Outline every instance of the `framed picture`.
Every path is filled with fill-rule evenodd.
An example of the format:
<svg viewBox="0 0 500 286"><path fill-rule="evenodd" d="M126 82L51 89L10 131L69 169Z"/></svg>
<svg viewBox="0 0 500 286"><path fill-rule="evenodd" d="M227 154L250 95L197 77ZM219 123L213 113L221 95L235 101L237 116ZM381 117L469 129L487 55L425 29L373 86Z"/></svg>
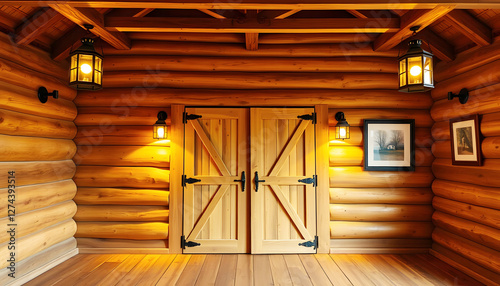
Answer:
<svg viewBox="0 0 500 286"><path fill-rule="evenodd" d="M366 119L364 122L364 169L370 171L414 171L415 167L415 135L414 127L415 123L414 119L393 120L371 119Z"/></svg>
<svg viewBox="0 0 500 286"><path fill-rule="evenodd" d="M477 166L481 165L481 157L478 115L474 115L472 116L456 118L450 120L450 136L452 155L452 165L466 165Z"/></svg>

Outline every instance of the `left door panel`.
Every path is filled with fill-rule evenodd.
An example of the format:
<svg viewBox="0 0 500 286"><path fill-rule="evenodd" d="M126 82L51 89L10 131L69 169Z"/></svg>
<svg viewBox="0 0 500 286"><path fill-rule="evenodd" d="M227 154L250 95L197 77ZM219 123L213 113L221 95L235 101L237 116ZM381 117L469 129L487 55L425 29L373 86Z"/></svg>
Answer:
<svg viewBox="0 0 500 286"><path fill-rule="evenodd" d="M184 189L184 196L183 231L186 241L199 245L185 248L184 253L249 253L248 222L249 187L245 185L249 182L248 175L245 183L241 182L242 174L248 167L249 148L248 137L248 109L210 108L186 108L186 114L202 116L198 118L186 120L185 126L184 173L187 179L193 178L192 183L186 183Z"/></svg>

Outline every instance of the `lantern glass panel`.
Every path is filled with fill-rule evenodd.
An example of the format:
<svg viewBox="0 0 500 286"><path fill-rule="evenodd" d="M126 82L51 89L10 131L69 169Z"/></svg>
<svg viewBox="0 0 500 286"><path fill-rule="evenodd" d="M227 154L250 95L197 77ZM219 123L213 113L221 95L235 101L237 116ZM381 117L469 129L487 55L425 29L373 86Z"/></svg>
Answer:
<svg viewBox="0 0 500 286"><path fill-rule="evenodd" d="M433 85L433 72L432 57L430 57L424 56L424 84L429 85Z"/></svg>
<svg viewBox="0 0 500 286"><path fill-rule="evenodd" d="M153 138L156 139L166 139L167 137L167 126L163 124L155 124L154 127L154 131Z"/></svg>
<svg viewBox="0 0 500 286"><path fill-rule="evenodd" d="M77 62L78 56L79 55L73 55L71 58L71 63L70 78L70 82L72 82L76 81L77 77L78 65L78 60Z"/></svg>
<svg viewBox="0 0 500 286"><path fill-rule="evenodd" d="M88 82L92 82L93 60L93 55L78 54L79 58L79 62L78 81Z"/></svg>
<svg viewBox="0 0 500 286"><path fill-rule="evenodd" d="M399 85L400 87L406 85L406 59L402 59L400 62L399 73L399 80L400 84Z"/></svg>
<svg viewBox="0 0 500 286"><path fill-rule="evenodd" d="M336 126L336 139L349 139L350 137L350 130L349 126Z"/></svg>
<svg viewBox="0 0 500 286"><path fill-rule="evenodd" d="M411 57L407 59L408 61L408 73L409 71L408 78L408 84L421 84L422 82L422 59L419 55L418 57Z"/></svg>
<svg viewBox="0 0 500 286"><path fill-rule="evenodd" d="M94 73L95 83L101 85L102 83L102 59L98 57L95 57L95 64Z"/></svg>

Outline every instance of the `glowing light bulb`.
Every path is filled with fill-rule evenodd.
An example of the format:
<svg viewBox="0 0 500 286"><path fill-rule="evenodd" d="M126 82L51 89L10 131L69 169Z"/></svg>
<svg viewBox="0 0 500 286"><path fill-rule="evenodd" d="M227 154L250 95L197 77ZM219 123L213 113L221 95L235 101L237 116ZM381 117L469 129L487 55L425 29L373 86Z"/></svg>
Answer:
<svg viewBox="0 0 500 286"><path fill-rule="evenodd" d="M340 128L340 136L341 138L346 137L346 129L344 128Z"/></svg>
<svg viewBox="0 0 500 286"><path fill-rule="evenodd" d="M413 66L412 68L411 66L410 73L412 76L416 76L420 75L422 70L420 66Z"/></svg>
<svg viewBox="0 0 500 286"><path fill-rule="evenodd" d="M165 137L164 134L165 136L165 131L163 127L159 127L157 130L157 135L159 139L163 139Z"/></svg>
<svg viewBox="0 0 500 286"><path fill-rule="evenodd" d="M84 74L88 74L92 72L92 67L88 64L82 64L80 68L81 70Z"/></svg>

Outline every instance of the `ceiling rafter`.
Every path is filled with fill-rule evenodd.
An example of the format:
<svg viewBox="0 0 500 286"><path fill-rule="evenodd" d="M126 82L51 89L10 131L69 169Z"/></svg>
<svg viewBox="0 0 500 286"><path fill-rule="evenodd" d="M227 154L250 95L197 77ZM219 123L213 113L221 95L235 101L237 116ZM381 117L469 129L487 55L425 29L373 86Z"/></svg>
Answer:
<svg viewBox="0 0 500 286"><path fill-rule="evenodd" d="M420 38L431 47L431 51L435 56L444 61L449 62L454 60L456 56L455 50L453 46L441 37L436 34L427 28L417 34L419 38Z"/></svg>
<svg viewBox="0 0 500 286"><path fill-rule="evenodd" d="M51 48L51 58L57 61L61 61L68 57L72 47L79 44L82 37L88 36L88 32L77 25L66 33L54 42Z"/></svg>
<svg viewBox="0 0 500 286"><path fill-rule="evenodd" d="M399 19L347 19L343 18L335 19L306 19L302 18L298 19L276 19L260 23L258 19L250 18L246 18L240 22L229 19L184 18L170 18L148 17L141 18L117 17L105 17L105 24L106 28L111 31L132 32L138 31L147 32L218 32L255 33L356 33L360 32L365 33L375 33L394 32L398 31L400 26ZM374 23L379 23L379 25L374 25Z"/></svg>
<svg viewBox="0 0 500 286"><path fill-rule="evenodd" d="M467 37L478 45L483 47L492 43L492 29L465 11L461 10L454 10L447 14L446 17L453 22L458 29Z"/></svg>
<svg viewBox="0 0 500 286"><path fill-rule="evenodd" d="M115 32L109 31L104 27L103 21L103 15L96 10L92 8L79 8L73 7L69 5L63 4L54 4L50 6L58 12L67 18L81 27L85 24L91 24L95 27L90 31L94 34L100 37L111 45L117 49L130 49L131 45L130 39L124 34L119 32ZM132 17L133 20L138 18Z"/></svg>
<svg viewBox="0 0 500 286"><path fill-rule="evenodd" d="M422 30L437 20L451 11L456 7L452 6L439 6L431 10L413 10L406 13L401 17L401 21L400 30L395 33L388 32L379 36L374 42L373 47L374 51L388 50L393 48L399 44L402 40L411 36L413 32L409 29L414 26L420 26L420 30Z"/></svg>
<svg viewBox="0 0 500 286"><path fill-rule="evenodd" d="M143 9L137 8L133 8L135 9L114 9L108 13L107 12L106 16L121 17L143 17L155 10L154 8L141 8Z"/></svg>
<svg viewBox="0 0 500 286"><path fill-rule="evenodd" d="M198 10L217 19L226 19L226 17L218 13L208 9L200 9Z"/></svg>
<svg viewBox="0 0 500 286"><path fill-rule="evenodd" d="M365 14L360 11L356 10L347 10L347 12L354 16L358 18L369 18L369 17L365 15Z"/></svg>
<svg viewBox="0 0 500 286"><path fill-rule="evenodd" d="M29 44L35 40L39 36L50 28L55 24L66 18L51 8L43 8L38 11L34 13L31 17L27 19L20 25L16 28L13 36L14 40L17 44Z"/></svg>

